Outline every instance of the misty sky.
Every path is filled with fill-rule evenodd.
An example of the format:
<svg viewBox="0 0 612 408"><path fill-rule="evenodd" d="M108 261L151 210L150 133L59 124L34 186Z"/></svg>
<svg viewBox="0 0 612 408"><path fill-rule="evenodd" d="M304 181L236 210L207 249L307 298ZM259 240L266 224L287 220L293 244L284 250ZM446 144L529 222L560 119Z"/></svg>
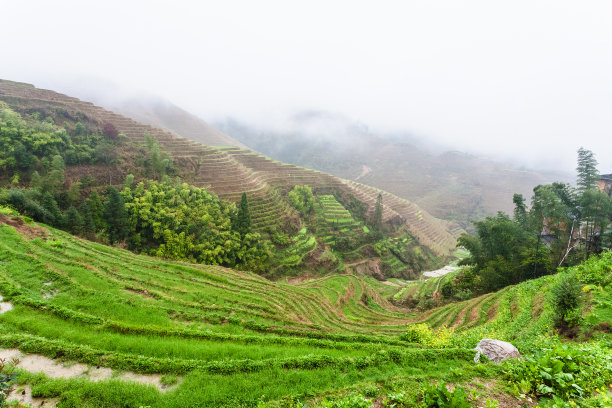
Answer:
<svg viewBox="0 0 612 408"><path fill-rule="evenodd" d="M612 173L612 1L491 1L263 1L42 1L0 0L0 78L28 82L62 91L88 85L88 77L111 81L124 87L147 91L164 97L209 121L230 115L261 126L280 127L290 114L306 108L337 112L382 131L405 131L458 149L488 154L513 156L521 163L553 168L573 169L577 148L581 145L596 152L602 173Z"/></svg>

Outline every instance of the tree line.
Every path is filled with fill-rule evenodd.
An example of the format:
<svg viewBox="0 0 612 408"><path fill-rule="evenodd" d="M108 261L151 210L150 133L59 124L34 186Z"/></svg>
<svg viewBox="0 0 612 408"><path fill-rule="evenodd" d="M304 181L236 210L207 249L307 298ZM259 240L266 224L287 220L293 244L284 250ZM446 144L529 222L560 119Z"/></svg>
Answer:
<svg viewBox="0 0 612 408"><path fill-rule="evenodd" d="M477 231L474 235L463 234L458 241L458 245L470 250L470 256L461 262L471 266L458 275L454 282L446 284L441 291L446 298L467 292L480 293L497 290L505 286L555 272L559 266L573 266L592 255L612 247L612 231L610 227L612 216L612 201L608 194L598 189L599 174L597 170L597 162L593 153L581 147L578 151L577 180L575 188L568 184L556 182L548 185L540 185L534 188L530 208L521 194L515 194L513 198L515 206L513 217L502 212L474 223Z"/></svg>

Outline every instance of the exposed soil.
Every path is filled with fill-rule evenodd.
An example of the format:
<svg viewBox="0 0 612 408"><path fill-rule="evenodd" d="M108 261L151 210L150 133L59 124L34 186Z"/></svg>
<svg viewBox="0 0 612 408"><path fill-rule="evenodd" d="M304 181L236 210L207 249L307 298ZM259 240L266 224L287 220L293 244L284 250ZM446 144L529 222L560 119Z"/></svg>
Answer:
<svg viewBox="0 0 612 408"><path fill-rule="evenodd" d="M486 399L489 398L497 400L499 404L499 408L533 407L537 406L537 401L530 399L519 399L507 393L502 391L496 380L490 380L486 381L481 379L475 378L470 385L469 383L466 388L470 390L475 390L480 393L484 394L477 398L478 407L485 407Z"/></svg>
<svg viewBox="0 0 612 408"><path fill-rule="evenodd" d="M533 306L532 311L532 318L536 318L539 317L543 309L545 300L542 292L538 292L535 296L532 303Z"/></svg>
<svg viewBox="0 0 612 408"><path fill-rule="evenodd" d="M385 281L380 281L380 283L382 283L386 285L396 287L400 287L400 285L396 283L390 281L384 280Z"/></svg>
<svg viewBox="0 0 612 408"><path fill-rule="evenodd" d="M52 378L67 378L84 377L94 382L107 380L113 378L125 381L129 381L147 385L151 385L163 392L167 391L176 387L177 385L167 387L161 383L161 374L141 374L129 372L124 372L114 373L112 369L104 367L91 367L82 363L63 364L57 361L41 355L33 354L25 354L15 349L0 349L0 357L9 360L17 358L19 361L17 367L30 372L36 373L40 372Z"/></svg>
<svg viewBox="0 0 612 408"><path fill-rule="evenodd" d="M32 397L32 393L30 385L20 385L13 388L9 393L7 400L8 401L14 402L36 408L42 407L47 408L53 408L57 407L59 400L58 398L36 398Z"/></svg>
<svg viewBox="0 0 612 408"><path fill-rule="evenodd" d="M19 217L9 216L0 213L0 223L2 223L13 227L23 236L29 239L40 238L46 238L47 234L46 230L40 227L35 226L24 223L23 219Z"/></svg>

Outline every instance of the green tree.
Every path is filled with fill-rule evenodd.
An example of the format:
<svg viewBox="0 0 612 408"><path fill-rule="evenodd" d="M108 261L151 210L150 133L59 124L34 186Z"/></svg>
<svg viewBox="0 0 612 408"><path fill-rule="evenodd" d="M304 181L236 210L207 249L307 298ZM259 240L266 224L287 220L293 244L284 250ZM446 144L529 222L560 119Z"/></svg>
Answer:
<svg viewBox="0 0 612 408"><path fill-rule="evenodd" d="M578 151L577 177L577 189L580 194L587 190L596 188L599 178L597 167L597 162L592 151L580 147Z"/></svg>
<svg viewBox="0 0 612 408"><path fill-rule="evenodd" d="M245 237L246 235L251 232L251 217L248 204L246 193L243 192L242 195L241 200L236 217L235 230L239 233L241 237Z"/></svg>
<svg viewBox="0 0 612 408"><path fill-rule="evenodd" d="M62 228L67 231L73 234L78 234L82 233L83 229L83 222L81 216L75 207L71 205L67 211L63 214L62 221Z"/></svg>
<svg viewBox="0 0 612 408"><path fill-rule="evenodd" d="M123 198L116 188L112 187L109 187L107 197L105 201L103 213L106 226L106 231L111 244L121 241L126 238L128 232L127 223L128 222L126 207Z"/></svg>
<svg viewBox="0 0 612 408"><path fill-rule="evenodd" d="M63 159L60 155L56 155L52 157L50 165L50 169L48 173L44 178L41 186L43 191L48 192L54 193L60 191L63 186L65 178L65 164Z"/></svg>
<svg viewBox="0 0 612 408"><path fill-rule="evenodd" d="M513 197L513 202L515 206L514 211L514 221L525 228L527 228L527 207L525 203L525 198L520 194L515 193Z"/></svg>
<svg viewBox="0 0 612 408"><path fill-rule="evenodd" d="M82 231L85 236L88 237L92 236L96 231L96 226L93 219L90 208L86 201L81 204L80 211L82 222Z"/></svg>
<svg viewBox="0 0 612 408"><path fill-rule="evenodd" d="M134 182L134 175L130 173L130 174L127 175L124 182L124 186L128 188L132 188L131 187Z"/></svg>
<svg viewBox="0 0 612 408"><path fill-rule="evenodd" d="M61 213L58 205L52 193L48 191L42 194L41 201L41 205L46 211L46 216L43 220L44 223L54 226L59 226L61 223Z"/></svg>
<svg viewBox="0 0 612 408"><path fill-rule="evenodd" d="M372 228L375 239L381 239L383 235L382 227L383 225L383 213L382 194L378 194L377 200L375 205L374 216L372 222Z"/></svg>
<svg viewBox="0 0 612 408"><path fill-rule="evenodd" d="M612 215L612 203L611 199L605 192L595 189L591 189L585 191L582 195L581 200L582 220L584 223L584 231L586 243L586 256L592 253L598 253L601 249L601 234L605 232L610 222L610 218Z"/></svg>
<svg viewBox="0 0 612 408"><path fill-rule="evenodd" d="M303 216L306 216L311 213L314 207L314 196L311 189L309 185L296 185L289 194L288 197L292 206Z"/></svg>
<svg viewBox="0 0 612 408"><path fill-rule="evenodd" d="M105 224L104 221L104 207L101 199L99 195L96 191L92 191L89 196L88 205L92 220L95 226L96 231L103 229Z"/></svg>
<svg viewBox="0 0 612 408"><path fill-rule="evenodd" d="M145 142L148 154L148 158L145 161L145 167L152 178L159 180L163 178L169 171L172 167L172 159L166 152L162 151L158 140L153 135L147 134L145 136Z"/></svg>
<svg viewBox="0 0 612 408"><path fill-rule="evenodd" d="M477 235L463 234L458 241L458 245L464 247L470 251L470 256L461 261L462 265L472 265L473 272L481 278L481 289L486 291L498 289L509 284L515 284L532 277L540 276L546 273L549 262L546 247L542 245L538 248L536 237L531 232L524 229L505 214L500 212L494 217L488 217L482 221L475 222Z"/></svg>

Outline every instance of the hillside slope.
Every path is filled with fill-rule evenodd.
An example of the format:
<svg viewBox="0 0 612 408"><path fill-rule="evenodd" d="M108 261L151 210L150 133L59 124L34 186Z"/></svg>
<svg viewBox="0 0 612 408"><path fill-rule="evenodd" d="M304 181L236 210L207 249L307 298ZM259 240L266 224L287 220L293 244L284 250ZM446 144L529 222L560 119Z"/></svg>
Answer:
<svg viewBox="0 0 612 408"><path fill-rule="evenodd" d="M457 222L465 229L472 228L471 222L500 211L513 212L512 195L518 192L530 198L534 186L560 180L569 181L569 175L524 169L514 165L455 151L443 151L439 148L428 148L423 141L411 135L382 135L344 117L324 112L304 112L293 117L286 130L274 130L254 127L231 119L213 125L252 148L279 160L324 171L343 178L374 186L416 203L434 216L447 220Z"/></svg>
<svg viewBox="0 0 612 408"><path fill-rule="evenodd" d="M111 123L126 136L130 143L140 145L144 143L146 134L153 135L159 142L162 148L170 154L182 178L193 185L206 187L224 199L238 202L243 192L247 194L252 212L253 226L262 232L271 227L282 227L295 222L297 215L278 194L285 194L295 185L309 184L317 193L335 194L349 198L353 197L365 205L368 213L372 215L378 193L383 195L383 218L385 222L407 232L416 238L420 244L430 249L440 257L449 256L454 249L456 238L461 231L456 225L437 219L421 209L415 204L385 192L323 173L276 161L249 150L236 147L217 148L203 145L161 129L146 125L86 102L51 91L36 88L31 85L1 80L0 85L0 98L18 112L26 114L37 112L55 117L59 123L67 116L88 122L101 127L106 123ZM105 178L105 174L94 174L95 178ZM118 174L117 180L122 180L125 174Z"/></svg>
<svg viewBox="0 0 612 408"><path fill-rule="evenodd" d="M493 385L505 368L490 364L474 366L472 349L481 337L495 336L516 343L523 353L540 348L551 328L551 308L546 299L559 276L548 276L507 288L499 292L420 313L394 306L385 298L397 289L371 279L350 275L328 277L293 285L268 281L256 275L218 267L169 262L82 240L66 233L31 223L4 209L0 214L0 292L7 307L0 314L0 354L14 348L29 355L28 361L39 361L18 375L23 384L31 383L33 395L57 399L70 406L148 406L155 407L199 406L232 407L285 406L294 398L304 401L332 393L371 388L367 396L399 389L408 390L406 407L416 406L416 393L424 379L486 385L485 392L505 394ZM459 332L450 338L435 340L445 347L405 342L401 338L406 323L427 322L433 327L452 326ZM41 355L90 365L89 373L77 378L50 379L27 373L41 369ZM502 407L518 407L520 401L506 395ZM144 379L155 379L157 389L136 383ZM607 303L594 302L598 316L606 316L600 306ZM602 300L610 293L603 293L595 297Z"/></svg>

